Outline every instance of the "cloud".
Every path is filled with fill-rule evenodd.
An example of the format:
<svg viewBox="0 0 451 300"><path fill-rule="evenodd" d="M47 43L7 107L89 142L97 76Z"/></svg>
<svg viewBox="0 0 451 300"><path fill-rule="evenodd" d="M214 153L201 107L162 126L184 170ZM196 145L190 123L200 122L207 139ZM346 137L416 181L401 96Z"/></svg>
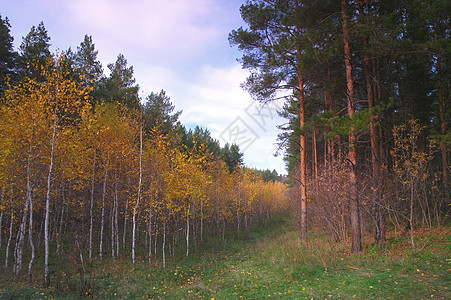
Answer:
<svg viewBox="0 0 451 300"><path fill-rule="evenodd" d="M188 127L201 126L210 130L214 138L224 143L220 136L228 129L242 130L249 126L249 133L254 132L257 137L251 144L247 145L244 158L247 165L259 168L274 168L279 172L284 172L284 165L281 157L276 158L272 157L277 135L276 125L286 122L280 118L266 119L263 125L261 118L252 115L247 108L255 104L247 93L241 89L240 85L249 74L235 61L240 55L237 49L229 47L227 37L230 31L243 25L238 12L243 0L96 0L44 0L40 1L24 0L6 0L2 12L11 19L12 31L16 39L16 48L20 42L20 37L26 35L32 25L36 25L43 20L51 38L53 52L58 47L63 50L69 47L76 49L85 34L92 35L98 54L98 58L107 72L107 63L113 63L120 52L125 55L129 65L134 67L136 81L141 87L141 95L143 99L151 92L158 92L164 88L177 110L184 110L180 120ZM230 127L237 119L241 127Z"/></svg>
<svg viewBox="0 0 451 300"><path fill-rule="evenodd" d="M90 31L96 38L101 39L110 47L114 47L121 52L126 52L125 49L133 49L137 52L142 51L141 56L155 56L176 61L199 53L206 49L211 42L218 38L220 32L209 22L212 16L212 12L216 11L216 2L212 0L197 0L193 1L181 0L154 0L150 1L140 0L130 1L112 0L79 0L66 2L66 6L70 13L73 23Z"/></svg>
<svg viewBox="0 0 451 300"><path fill-rule="evenodd" d="M282 157L275 157L278 130L276 126L284 123L285 119L278 116L276 110L280 108L281 104L276 105L273 103L267 106L262 107L251 99L250 95L241 89L240 85L249 74L236 63L228 67L216 68L208 65L203 67L197 80L187 89L189 93L184 96L185 102L176 108L182 106L184 111L181 117L182 123L197 125L208 128L212 132L212 137L220 141L222 145L226 143L237 143L244 152L244 158L246 165L255 167L275 169L280 173L286 173Z"/></svg>

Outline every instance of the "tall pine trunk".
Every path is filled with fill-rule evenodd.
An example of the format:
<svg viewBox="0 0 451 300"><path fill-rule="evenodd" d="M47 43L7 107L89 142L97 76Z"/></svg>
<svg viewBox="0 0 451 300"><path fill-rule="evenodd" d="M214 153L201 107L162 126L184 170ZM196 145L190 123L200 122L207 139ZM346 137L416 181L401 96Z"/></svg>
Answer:
<svg viewBox="0 0 451 300"><path fill-rule="evenodd" d="M442 168L443 172L442 176L443 180L443 184L445 188L445 192L448 185L448 154L446 142L444 141L447 130L446 111L446 107L444 94L443 89L443 84L441 66L441 54L437 54L437 60L436 67L438 82L439 104L440 126L441 140L440 145L442 157Z"/></svg>
<svg viewBox="0 0 451 300"><path fill-rule="evenodd" d="M301 132L300 137L300 158L299 169L300 179L299 183L300 187L300 196L301 230L301 239L306 241L307 237L307 175L306 152L306 140L305 133L303 132L305 124L305 114L304 93L303 76L301 70L297 70L298 76L299 100L299 110L300 128ZM301 58L301 50L298 46L297 52L298 56L299 62Z"/></svg>
<svg viewBox="0 0 451 300"><path fill-rule="evenodd" d="M348 158L350 165L349 184L350 182L350 208L351 230L352 241L351 252L356 253L362 251L361 240L360 215L359 214L359 202L357 186L357 150L355 128L351 125L349 136L349 149ZM347 10L347 0L342 0L342 25L344 48L346 72L347 90L347 103L348 115L351 120L355 116L354 98L354 85L352 73L350 38Z"/></svg>
<svg viewBox="0 0 451 300"><path fill-rule="evenodd" d="M374 110L375 104L375 92L372 78L374 77L372 65L371 61L368 55L364 55L365 73L367 90L368 106L371 113L370 128L371 153L372 161L372 168L373 214L375 225L375 241L378 246L382 247L385 241L385 225L382 204L382 196L380 178L381 180L380 171L380 151L379 132L380 132L378 124L379 114Z"/></svg>

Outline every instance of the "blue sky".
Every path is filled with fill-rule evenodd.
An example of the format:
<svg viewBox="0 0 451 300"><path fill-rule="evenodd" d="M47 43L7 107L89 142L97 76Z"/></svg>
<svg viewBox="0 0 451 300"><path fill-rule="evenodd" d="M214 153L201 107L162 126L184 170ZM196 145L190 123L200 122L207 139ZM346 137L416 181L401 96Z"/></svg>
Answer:
<svg viewBox="0 0 451 300"><path fill-rule="evenodd" d="M32 26L37 26L42 20L51 38L51 51L66 50L70 47L75 50L86 34L91 35L96 48L99 52L98 57L106 71L108 63L114 62L118 54L122 53L134 68L136 80L140 87L140 96L144 98L153 91L165 90L178 111L183 110L180 120L187 127L201 126L210 130L214 138L220 141L223 146L225 142L236 142L244 152L244 161L247 166L263 169L275 169L280 173L286 173L281 156L274 157L276 139L278 131L276 126L287 122L275 114L275 109L282 104L261 108L240 86L247 76L247 71L243 70L237 60L242 55L236 47L230 47L228 40L228 32L245 25L240 16L239 8L246 0L68 0L1 0L0 15L9 19L16 49Z"/></svg>

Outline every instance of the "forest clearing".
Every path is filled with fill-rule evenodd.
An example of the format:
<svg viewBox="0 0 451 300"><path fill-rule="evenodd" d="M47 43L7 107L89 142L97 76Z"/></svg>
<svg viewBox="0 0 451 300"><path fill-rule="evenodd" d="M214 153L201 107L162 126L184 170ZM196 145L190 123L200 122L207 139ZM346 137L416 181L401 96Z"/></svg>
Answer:
<svg viewBox="0 0 451 300"><path fill-rule="evenodd" d="M415 240L424 247L416 254L412 254L407 236L390 231L385 250L364 242L364 251L358 255L350 255L348 243L339 243L332 241L319 232L312 233L306 245L301 241L298 230L293 228L287 215L276 217L266 228L253 228L248 238L227 237L227 243L213 238L206 247L199 249L189 259L183 256L169 261L164 269L161 264L161 258L150 265L144 260L139 260L134 268L127 260L121 259L114 262L110 259L101 264L98 260L86 263L86 282L81 281L77 250L67 249L71 254L55 266L55 279L50 288L42 288L42 279L36 278L31 285L24 275L14 281L4 272L0 278L0 299L77 299L86 297L97 299L311 299L449 299L451 295L449 284L449 273L450 233L448 227L419 230L415 233ZM36 263L36 268L42 268L42 261Z"/></svg>

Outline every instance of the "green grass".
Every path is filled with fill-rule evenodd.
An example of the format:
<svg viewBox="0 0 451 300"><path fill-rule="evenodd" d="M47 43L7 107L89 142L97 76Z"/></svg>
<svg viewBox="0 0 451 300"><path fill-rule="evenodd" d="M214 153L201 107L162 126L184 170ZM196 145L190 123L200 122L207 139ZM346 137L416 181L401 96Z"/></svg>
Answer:
<svg viewBox="0 0 451 300"><path fill-rule="evenodd" d="M359 299L451 299L449 269L450 265L450 237L448 228L424 230L416 234L418 244L427 242L426 246L417 254L413 254L407 237L388 239L386 248L382 249L367 245L363 252L357 255L351 255L348 250L350 247L348 243L336 243L319 234L311 234L308 243L302 243L299 238L299 232L290 225L279 220L264 229L252 231L248 239L230 240L226 249L218 245L198 252L188 258L184 257L168 261L167 266L164 270L159 261L150 266L141 260L134 269L128 259L123 259L114 264L110 260L103 263L94 262L88 269L92 270L85 291L91 296L98 299L123 298L166 299ZM5 299L32 299L47 298L78 299L81 295L78 277L74 274L69 275L60 270L58 277L53 279L52 288L41 289L38 282L30 286L24 277L13 279L9 274L2 273L0 277L0 298ZM55 283L59 280L59 286Z"/></svg>

